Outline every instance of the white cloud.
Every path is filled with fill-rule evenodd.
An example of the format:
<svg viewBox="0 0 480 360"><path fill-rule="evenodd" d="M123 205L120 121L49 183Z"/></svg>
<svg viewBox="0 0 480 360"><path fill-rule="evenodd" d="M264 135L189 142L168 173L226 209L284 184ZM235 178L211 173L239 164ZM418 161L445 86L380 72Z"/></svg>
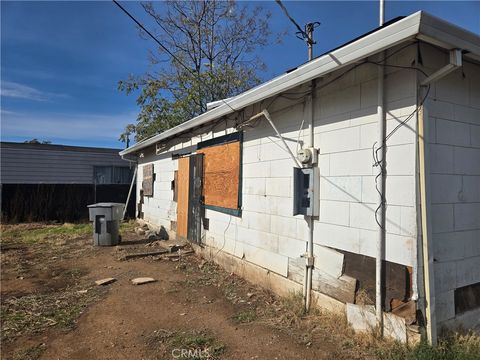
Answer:
<svg viewBox="0 0 480 360"><path fill-rule="evenodd" d="M38 101L47 101L57 97L69 97L65 94L59 94L41 91L32 87L14 82L6 81L2 81L1 86L1 96L6 97L22 99Z"/></svg>

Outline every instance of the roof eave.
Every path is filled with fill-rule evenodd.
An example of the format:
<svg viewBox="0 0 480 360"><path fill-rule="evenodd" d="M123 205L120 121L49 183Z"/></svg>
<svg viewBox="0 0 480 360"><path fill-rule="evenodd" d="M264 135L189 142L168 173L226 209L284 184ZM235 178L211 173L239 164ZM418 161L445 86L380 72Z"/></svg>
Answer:
<svg viewBox="0 0 480 360"><path fill-rule="evenodd" d="M235 97L228 101L228 105L223 104L186 122L134 145L120 152L121 156L137 152L158 142L183 132L200 126L213 120L232 113L245 107L295 87L377 53L410 39L417 38L448 49L455 48L460 48L467 51L469 56L473 58L480 58L480 41L478 35L469 32L443 20L437 18L423 12L419 11L399 21L322 56L297 68L293 71L275 78Z"/></svg>

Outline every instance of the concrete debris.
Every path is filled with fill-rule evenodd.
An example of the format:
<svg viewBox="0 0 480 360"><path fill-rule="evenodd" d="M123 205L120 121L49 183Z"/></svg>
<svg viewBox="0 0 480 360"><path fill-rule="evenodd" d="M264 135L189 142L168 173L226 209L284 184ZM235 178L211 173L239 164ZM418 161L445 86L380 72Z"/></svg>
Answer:
<svg viewBox="0 0 480 360"><path fill-rule="evenodd" d="M375 307L371 305L359 305L348 303L346 305L347 319L349 323L355 331L364 332L373 332L376 326L376 316ZM391 313L383 313L384 325L384 335L404 343L407 343L407 330L404 319Z"/></svg>
<svg viewBox="0 0 480 360"><path fill-rule="evenodd" d="M88 292L88 288L87 290L78 290L77 293L82 294L84 294Z"/></svg>
<svg viewBox="0 0 480 360"><path fill-rule="evenodd" d="M158 281L153 278L149 277L138 277L140 278L135 278L131 280L131 281L133 285L140 285L154 282Z"/></svg>
<svg viewBox="0 0 480 360"><path fill-rule="evenodd" d="M95 281L95 284L98 286L103 286L114 282L117 280L114 278L105 278L103 279L102 279Z"/></svg>
<svg viewBox="0 0 480 360"><path fill-rule="evenodd" d="M144 236L146 233L146 232L143 228L139 227L136 227L134 230L136 234L140 236Z"/></svg>

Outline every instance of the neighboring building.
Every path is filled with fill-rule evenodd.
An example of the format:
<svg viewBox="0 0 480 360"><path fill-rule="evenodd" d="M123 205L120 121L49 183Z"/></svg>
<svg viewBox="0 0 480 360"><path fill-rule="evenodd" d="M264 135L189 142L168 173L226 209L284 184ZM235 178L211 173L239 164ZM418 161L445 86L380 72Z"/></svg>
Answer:
<svg viewBox="0 0 480 360"><path fill-rule="evenodd" d="M119 149L98 148L43 144L0 142L1 159L2 213L2 221L43 221L47 220L70 221L88 220L88 212L87 205L96 202L104 201L125 203L133 173L133 166L127 161L122 159L118 154ZM129 215L134 217L134 199L129 206Z"/></svg>
<svg viewBox="0 0 480 360"><path fill-rule="evenodd" d="M383 309L403 317L397 337L405 341L408 324L426 325L429 335L435 342L437 329L456 326L479 327L480 312L480 36L422 12L392 22L251 90L230 99L204 114L122 151L121 155L138 155L137 200L141 217L152 226L163 226L200 245L196 249L228 269L281 294L304 289L306 267L304 257L310 237L308 218L294 213L313 214L313 243L314 265L312 287L318 303L329 308L344 309L344 303L375 304L377 240L380 232L376 219L378 200L376 180L379 170L373 155L379 136L379 84L383 83L386 124L386 210L382 297ZM309 147L318 149L318 160L310 161L309 170L295 170L299 166L289 153ZM281 137L261 113L265 108ZM379 81L379 63L384 63L384 81Z"/></svg>

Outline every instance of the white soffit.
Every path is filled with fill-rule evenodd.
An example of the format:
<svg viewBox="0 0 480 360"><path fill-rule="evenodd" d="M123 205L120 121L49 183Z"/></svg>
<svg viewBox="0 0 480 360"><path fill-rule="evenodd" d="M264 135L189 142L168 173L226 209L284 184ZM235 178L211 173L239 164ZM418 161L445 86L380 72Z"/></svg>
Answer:
<svg viewBox="0 0 480 360"><path fill-rule="evenodd" d="M459 48L468 51L466 55L474 59L480 59L480 36L423 12L419 11L386 27L382 28L355 41L330 52L299 67L295 70L277 77L252 89L227 100L219 106L175 127L136 144L120 152L121 156L133 153L180 133L203 125L211 121L234 112L232 109L240 110L250 105L281 93L333 71L351 64L410 39L416 38L447 49Z"/></svg>

